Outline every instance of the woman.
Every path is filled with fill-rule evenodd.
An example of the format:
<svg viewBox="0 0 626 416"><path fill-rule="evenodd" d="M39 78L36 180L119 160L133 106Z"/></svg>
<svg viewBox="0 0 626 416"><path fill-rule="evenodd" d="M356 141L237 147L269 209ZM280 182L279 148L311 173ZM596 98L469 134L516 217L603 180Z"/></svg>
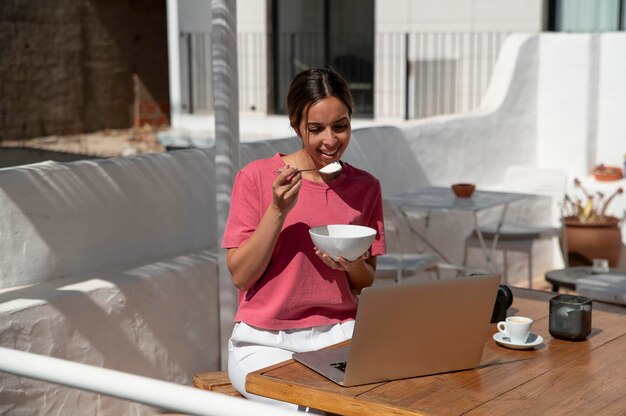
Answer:
<svg viewBox="0 0 626 416"><path fill-rule="evenodd" d="M239 290L239 307L235 317L236 324L229 345L229 375L234 387L246 397L263 401L277 402L245 392L245 378L247 373L290 358L293 352L314 350L349 339L352 333L360 291L373 283L377 255L385 254L382 204L380 184L372 175L342 162L342 170L325 175L317 170L340 159L350 142L351 130L352 99L346 81L333 70L309 69L295 76L288 92L287 103L290 123L302 143L302 148L292 154L277 154L270 158L254 161L242 169L237 175L233 189L230 212L222 244L228 250L227 263L233 282ZM314 247L307 230L314 226L342 223L364 225L377 229L378 233L369 251L353 262L340 258L336 261Z"/></svg>

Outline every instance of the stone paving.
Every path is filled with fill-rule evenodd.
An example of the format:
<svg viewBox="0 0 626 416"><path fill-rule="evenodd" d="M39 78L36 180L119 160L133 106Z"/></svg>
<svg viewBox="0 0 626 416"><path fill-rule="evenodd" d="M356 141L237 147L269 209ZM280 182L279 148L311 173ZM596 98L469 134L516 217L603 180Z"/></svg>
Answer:
<svg viewBox="0 0 626 416"><path fill-rule="evenodd" d="M165 152L165 147L157 141L156 130L148 126L136 129L108 129L91 133L68 135L58 135L19 140L8 140L0 142L0 147L22 147L97 157L116 157L150 153Z"/></svg>

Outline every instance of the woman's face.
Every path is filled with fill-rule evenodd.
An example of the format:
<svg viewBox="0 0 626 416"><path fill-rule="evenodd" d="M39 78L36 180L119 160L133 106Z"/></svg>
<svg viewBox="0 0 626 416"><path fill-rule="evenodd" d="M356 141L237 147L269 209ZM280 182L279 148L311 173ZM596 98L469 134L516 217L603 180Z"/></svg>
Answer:
<svg viewBox="0 0 626 416"><path fill-rule="evenodd" d="M351 135L351 127L348 109L338 98L330 96L310 106L308 112L308 116L304 116L299 129L303 142L304 148L317 168L321 167L338 160L346 149L349 143Z"/></svg>

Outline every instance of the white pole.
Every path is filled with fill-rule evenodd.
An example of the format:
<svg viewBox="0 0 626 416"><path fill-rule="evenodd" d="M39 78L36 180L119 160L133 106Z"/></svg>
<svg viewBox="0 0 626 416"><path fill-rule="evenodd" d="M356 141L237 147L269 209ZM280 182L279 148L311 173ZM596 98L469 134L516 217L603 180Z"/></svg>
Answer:
<svg viewBox="0 0 626 416"><path fill-rule="evenodd" d="M117 371L31 353L0 347L0 371L90 391L188 414L218 416L241 416L245 415L266 416L293 416L301 413L274 406L237 398L164 381Z"/></svg>
<svg viewBox="0 0 626 416"><path fill-rule="evenodd" d="M212 55L215 128L215 169L218 241L221 241L228 216L233 183L240 164L239 151L239 113L238 86L236 0L211 0L213 50ZM221 358L222 368L227 367L227 346L233 327L233 320L237 306L237 292L232 282L226 263L226 251L221 249L219 257L220 323Z"/></svg>
<svg viewBox="0 0 626 416"><path fill-rule="evenodd" d="M173 128L180 128L180 121L182 110L182 102L180 70L180 50L179 46L180 42L178 0L166 0L167 20L167 32L168 54L169 85L170 101L170 123Z"/></svg>

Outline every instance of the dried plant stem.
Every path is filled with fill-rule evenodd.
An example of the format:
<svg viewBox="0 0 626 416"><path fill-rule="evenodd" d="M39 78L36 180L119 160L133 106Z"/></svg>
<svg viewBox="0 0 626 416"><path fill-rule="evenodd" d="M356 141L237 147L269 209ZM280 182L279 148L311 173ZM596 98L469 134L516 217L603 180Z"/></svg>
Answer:
<svg viewBox="0 0 626 416"><path fill-rule="evenodd" d="M622 188L618 188L611 196L607 198L602 208L600 215L604 216L607 208L610 203L615 197L617 195L623 193L623 189Z"/></svg>

